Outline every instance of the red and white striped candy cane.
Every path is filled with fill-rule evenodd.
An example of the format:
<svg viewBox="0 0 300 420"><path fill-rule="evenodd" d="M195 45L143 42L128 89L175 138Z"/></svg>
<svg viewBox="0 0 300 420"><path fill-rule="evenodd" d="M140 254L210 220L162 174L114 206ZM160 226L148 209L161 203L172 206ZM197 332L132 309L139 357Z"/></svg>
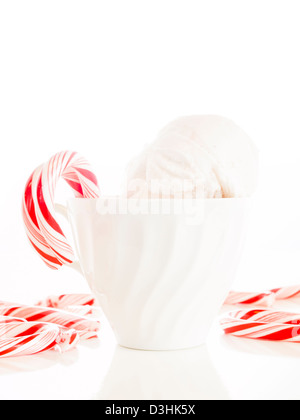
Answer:
<svg viewBox="0 0 300 420"><path fill-rule="evenodd" d="M273 289L269 291L261 293L254 293L234 292L230 292L224 304L231 305L253 305L269 307L273 305L275 301L291 299L297 297L300 293L300 285L295 285L297 286L292 286Z"/></svg>
<svg viewBox="0 0 300 420"><path fill-rule="evenodd" d="M95 299L93 295L89 294L66 294L58 296L50 296L43 300L37 303L37 306L41 306L62 309L68 309L68 307L81 306L88 306L90 307L95 305Z"/></svg>
<svg viewBox="0 0 300 420"><path fill-rule="evenodd" d="M60 179L64 179L74 191L76 197L87 198L95 198L99 196L99 189L96 177L85 159L75 152L65 151L55 155L45 164L37 168L30 177L26 185L23 200L22 212L27 235L31 243L44 261L50 268L57 269L62 265L74 262L74 253L58 223L55 216L54 197L57 183Z"/></svg>
<svg viewBox="0 0 300 420"><path fill-rule="evenodd" d="M53 324L17 321L12 322L0 321L0 358L31 355L43 352L47 350L54 349L63 352L69 350L75 346L79 338L79 337L76 331L71 329L65 329Z"/></svg>
<svg viewBox="0 0 300 420"><path fill-rule="evenodd" d="M258 293L236 292L230 292L228 296L225 301L225 304L230 305L254 305L260 306L271 307L275 301L275 294L269 291L269 292Z"/></svg>
<svg viewBox="0 0 300 420"><path fill-rule="evenodd" d="M26 320L21 318L14 317L1 315L0 318L0 322L1 324L5 324L6 322L6 324L11 323L26 322Z"/></svg>
<svg viewBox="0 0 300 420"><path fill-rule="evenodd" d="M43 300L38 302L36 305L39 306L62 309L75 314L83 316L88 316L92 315L98 318L101 312L98 307L95 306L95 298L90 294L64 294L66 295L54 296L50 296Z"/></svg>
<svg viewBox="0 0 300 420"><path fill-rule="evenodd" d="M40 230L36 214L35 205L34 206L32 187L34 178L39 178L41 171L42 167L38 167L33 173L28 180L25 188L25 192L23 198L22 209L23 219L25 226L27 236L31 244L38 253L45 263L51 268L59 268L62 264L56 257L53 251L52 251Z"/></svg>
<svg viewBox="0 0 300 420"><path fill-rule="evenodd" d="M264 340L300 343L300 314L288 313L289 312L276 311L261 309L252 309L243 311L231 312L223 317L220 322L225 334L228 334L243 338Z"/></svg>
<svg viewBox="0 0 300 420"><path fill-rule="evenodd" d="M63 327L76 330L82 339L89 339L98 337L97 333L99 330L100 325L99 321L83 316L58 309L41 307L39 306L32 306L22 305L5 302L0 302L0 316L8 316L21 318L29 322L36 322L51 323Z"/></svg>

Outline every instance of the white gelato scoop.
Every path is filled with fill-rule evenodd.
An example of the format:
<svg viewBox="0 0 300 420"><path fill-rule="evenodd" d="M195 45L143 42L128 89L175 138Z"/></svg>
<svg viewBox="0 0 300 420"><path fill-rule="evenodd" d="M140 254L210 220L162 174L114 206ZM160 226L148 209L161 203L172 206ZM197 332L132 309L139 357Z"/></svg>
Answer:
<svg viewBox="0 0 300 420"><path fill-rule="evenodd" d="M216 198L247 197L253 193L257 185L258 169L258 152L252 141L243 130L230 120L220 116L204 115L202 116L190 116L178 118L163 128L154 142L129 164L127 178L128 197L143 198L168 198L181 197L184 192L184 198Z"/></svg>

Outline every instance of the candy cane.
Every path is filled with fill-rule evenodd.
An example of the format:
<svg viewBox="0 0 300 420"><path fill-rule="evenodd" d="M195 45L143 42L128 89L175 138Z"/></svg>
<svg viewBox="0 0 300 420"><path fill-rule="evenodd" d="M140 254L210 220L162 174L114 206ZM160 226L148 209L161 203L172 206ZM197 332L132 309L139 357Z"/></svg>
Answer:
<svg viewBox="0 0 300 420"><path fill-rule="evenodd" d="M299 343L300 341L300 314L259 309L254 309L252 310L232 312L222 318L220 322L225 334L228 334L243 338L276 341L283 341Z"/></svg>
<svg viewBox="0 0 300 420"><path fill-rule="evenodd" d="M53 251L52 251L40 230L36 214L35 205L34 206L32 187L33 183L33 179L39 177L41 172L41 167L38 167L33 173L28 180L25 188L25 192L23 197L22 210L23 219L25 226L27 236L31 244L38 253L45 263L51 268L59 268L62 264L56 257Z"/></svg>
<svg viewBox="0 0 300 420"><path fill-rule="evenodd" d="M256 305L269 307L273 305L275 301L281 300L285 300L293 298L300 294L300 285L296 286L292 286L274 289L266 292L260 293L252 293L234 292L230 292L230 293L225 302L225 304L230 305Z"/></svg>
<svg viewBox="0 0 300 420"><path fill-rule="evenodd" d="M0 322L0 358L4 358L16 356L25 356L40 353L52 349L58 350L62 352L69 350L75 346L79 338L77 332L74 330L61 328L56 325L43 323L16 321L8 323L4 320Z"/></svg>
<svg viewBox="0 0 300 420"><path fill-rule="evenodd" d="M58 309L35 306L20 305L4 302L0 302L0 316L9 316L21 318L29 322L38 322L51 323L63 327L76 330L82 339L87 339L96 338L100 325L99 321L83 316Z"/></svg>
<svg viewBox="0 0 300 420"><path fill-rule="evenodd" d="M22 212L27 235L32 245L44 261L50 268L57 269L62 265L74 262L74 254L72 248L68 243L64 234L56 220L54 204L54 196L57 183L60 179L64 179L74 191L76 197L87 198L96 198L100 195L97 180L86 160L74 152L65 151L55 155L45 164L37 168L30 177L26 185L23 199Z"/></svg>
<svg viewBox="0 0 300 420"><path fill-rule="evenodd" d="M81 303L83 306L76 306L77 309L71 312L59 309L36 306L21 305L0 301L0 358L18 356L32 355L38 353L48 350L53 349L63 352L67 351L75 347L79 339L89 339L98 337L97 332L99 329L99 321L78 314L79 308L83 308L86 313L91 307L89 304L93 303L93 296L87 295L69 295L63 295L57 298L52 297L53 301L57 300L63 302L67 305L70 303Z"/></svg>
<svg viewBox="0 0 300 420"><path fill-rule="evenodd" d="M43 300L37 303L37 306L41 306L62 309L68 309L69 307L84 306L88 306L90 307L95 305L95 297L90 294L65 294L58 296L50 296Z"/></svg>
<svg viewBox="0 0 300 420"><path fill-rule="evenodd" d="M36 305L39 306L62 309L77 315L83 316L87 316L92 315L98 317L100 312L101 314L100 308L95 306L95 297L90 294L64 294L66 295L54 296L50 296L43 300L38 302Z"/></svg>
<svg viewBox="0 0 300 420"><path fill-rule="evenodd" d="M0 318L0 323L2 324L15 323L26 322L26 320L21 318L14 317L1 315Z"/></svg>

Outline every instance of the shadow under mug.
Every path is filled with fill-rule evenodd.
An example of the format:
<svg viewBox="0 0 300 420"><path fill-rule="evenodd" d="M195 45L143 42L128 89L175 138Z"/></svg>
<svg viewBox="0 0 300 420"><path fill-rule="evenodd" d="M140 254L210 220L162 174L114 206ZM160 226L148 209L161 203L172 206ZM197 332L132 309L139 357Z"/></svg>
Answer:
<svg viewBox="0 0 300 420"><path fill-rule="evenodd" d="M138 203L131 202L131 208L124 209L124 203L121 199L113 198L85 199L73 198L68 201L67 215L70 221L79 262L72 264L74 268L79 267L91 290L95 295L115 334L118 343L125 347L144 350L171 350L195 347L204 342L233 282L241 253L244 237L245 217L248 209L249 199L209 199L197 200L197 207L193 201L192 208L177 206L177 200L169 200L165 209L158 208L164 204L164 200L142 200Z"/></svg>

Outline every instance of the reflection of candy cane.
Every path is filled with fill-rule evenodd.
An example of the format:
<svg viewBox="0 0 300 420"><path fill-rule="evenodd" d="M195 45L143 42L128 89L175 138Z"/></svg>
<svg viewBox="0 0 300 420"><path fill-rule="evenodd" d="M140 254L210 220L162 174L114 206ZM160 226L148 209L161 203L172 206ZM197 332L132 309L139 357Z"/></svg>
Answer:
<svg viewBox="0 0 300 420"><path fill-rule="evenodd" d="M254 305L265 306L270 307L277 300L285 300L293 298L300 294L300 285L296 286L293 286L274 289L263 293L252 293L234 292L230 292L230 293L225 302L225 304L232 305Z"/></svg>
<svg viewBox="0 0 300 420"><path fill-rule="evenodd" d="M25 224L27 235L33 246L47 265L52 268L56 269L63 264L74 262L74 254L55 218L54 197L57 183L60 179L64 179L71 187L74 191L76 197L87 198L95 198L99 196L99 190L96 178L86 160L74 152L62 152L55 155L44 165L36 169L27 182L23 202L23 219Z"/></svg>
<svg viewBox="0 0 300 420"><path fill-rule="evenodd" d="M47 308L36 306L30 306L10 304L5 302L0 302L0 315L4 316L8 316L21 318L29 322L38 322L51 323L63 327L76 330L82 339L87 339L96 338L100 325L99 321L76 314L61 310L52 308Z"/></svg>
<svg viewBox="0 0 300 420"><path fill-rule="evenodd" d="M259 309L252 309L243 311L231 312L223 317L220 322L225 334L252 339L277 341L300 342L300 314Z"/></svg>
<svg viewBox="0 0 300 420"><path fill-rule="evenodd" d="M0 358L18 356L33 355L47 350L54 349L62 351L67 351L75 346L79 337L75 330L68 330L60 328L57 325L33 322L17 322L17 321L8 323L0 321Z"/></svg>

